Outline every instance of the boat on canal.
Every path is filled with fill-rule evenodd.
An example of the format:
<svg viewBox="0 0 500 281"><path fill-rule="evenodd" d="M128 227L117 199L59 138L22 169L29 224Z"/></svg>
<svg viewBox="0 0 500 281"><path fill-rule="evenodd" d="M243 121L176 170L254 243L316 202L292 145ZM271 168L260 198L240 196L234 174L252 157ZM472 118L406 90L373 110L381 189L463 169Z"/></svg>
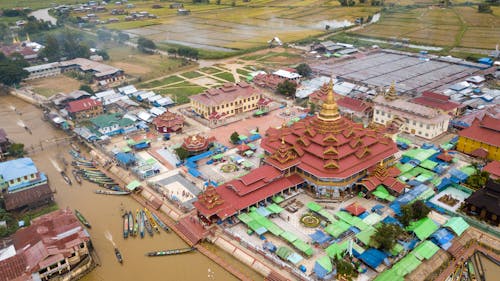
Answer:
<svg viewBox="0 0 500 281"><path fill-rule="evenodd" d="M146 230L150 236L153 236L153 230L150 222L146 215L147 214L143 211L142 210L143 215L143 219L144 225Z"/></svg>
<svg viewBox="0 0 500 281"><path fill-rule="evenodd" d="M75 214L79 221L86 227L90 229L91 227L90 223L86 220L84 216L77 210L75 208Z"/></svg>
<svg viewBox="0 0 500 281"><path fill-rule="evenodd" d="M128 223L129 217L127 213L125 213L125 215L124 213L122 217L123 219L123 236L124 238L128 238L129 232L129 221Z"/></svg>
<svg viewBox="0 0 500 281"><path fill-rule="evenodd" d="M159 227L157 223L152 216L150 211L146 208L144 208L144 210L149 221L153 230L154 230L158 233L160 233Z"/></svg>
<svg viewBox="0 0 500 281"><path fill-rule="evenodd" d="M72 181L71 180L68 176L64 171L61 171L60 173L64 180L68 185L72 185Z"/></svg>
<svg viewBox="0 0 500 281"><path fill-rule="evenodd" d="M137 236L139 232L140 215L139 211L137 209L135 219L134 228L133 233L134 231L134 236Z"/></svg>
<svg viewBox="0 0 500 281"><path fill-rule="evenodd" d="M74 143L71 143L70 145L73 150L78 153L82 152L81 151L79 146Z"/></svg>
<svg viewBox="0 0 500 281"><path fill-rule="evenodd" d="M153 218L160 227L166 232L170 232L170 228L162 221L161 221L155 213L151 213L151 214Z"/></svg>
<svg viewBox="0 0 500 281"><path fill-rule="evenodd" d="M136 215L137 216L138 214L139 218L139 229L140 237L143 238L144 238L144 231L145 227L144 220L144 214L141 209L141 211L137 210Z"/></svg>
<svg viewBox="0 0 500 281"><path fill-rule="evenodd" d="M119 250L117 250L119 249L115 247L114 249L115 255L117 259L117 261L121 264L123 263L123 259L121 254Z"/></svg>
<svg viewBox="0 0 500 281"><path fill-rule="evenodd" d="M80 175L78 174L77 170L73 169L72 172L73 176L78 184L82 184L82 179Z"/></svg>
<svg viewBox="0 0 500 281"><path fill-rule="evenodd" d="M95 190L96 195L97 194L110 195L128 195L131 193L127 191L123 191L107 190Z"/></svg>
<svg viewBox="0 0 500 281"><path fill-rule="evenodd" d="M130 236L134 236L134 231L133 233L134 227L134 219L133 215L131 211L129 211L128 214L128 228L129 234Z"/></svg>
<svg viewBox="0 0 500 281"><path fill-rule="evenodd" d="M160 256L176 255L188 253L193 251L197 249L194 247L189 247L187 248L174 249L159 251L154 251L146 253L146 257L147 256L151 257Z"/></svg>

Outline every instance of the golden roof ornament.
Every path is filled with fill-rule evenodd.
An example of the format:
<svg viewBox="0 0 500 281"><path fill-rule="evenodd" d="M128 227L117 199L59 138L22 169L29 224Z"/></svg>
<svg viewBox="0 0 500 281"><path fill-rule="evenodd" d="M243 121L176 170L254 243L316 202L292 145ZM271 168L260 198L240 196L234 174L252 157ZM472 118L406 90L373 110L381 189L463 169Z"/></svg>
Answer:
<svg viewBox="0 0 500 281"><path fill-rule="evenodd" d="M333 91L333 79L330 79L328 93L325 100L322 105L319 113L318 118L325 121L332 121L339 120L341 117L339 112L337 103L336 103Z"/></svg>
<svg viewBox="0 0 500 281"><path fill-rule="evenodd" d="M390 100L394 100L398 99L398 96L395 88L395 84L393 81L389 89L385 94L385 99Z"/></svg>

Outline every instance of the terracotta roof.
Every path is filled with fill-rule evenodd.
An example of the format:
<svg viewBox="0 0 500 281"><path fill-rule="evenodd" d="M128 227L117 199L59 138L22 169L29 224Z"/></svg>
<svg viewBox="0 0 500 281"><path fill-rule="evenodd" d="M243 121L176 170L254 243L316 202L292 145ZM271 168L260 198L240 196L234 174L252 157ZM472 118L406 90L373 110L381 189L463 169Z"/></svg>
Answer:
<svg viewBox="0 0 500 281"><path fill-rule="evenodd" d="M206 149L209 145L209 144L215 140L211 139L198 134L196 135L185 137L183 142L182 147L191 152L201 151Z"/></svg>
<svg viewBox="0 0 500 281"><path fill-rule="evenodd" d="M383 166L378 165L374 170L370 172L370 176L362 180L360 184L366 187L367 191L372 191L376 189L380 184L390 189L399 194L401 194L406 186L406 185L395 178L400 174L400 170L393 166L388 169Z"/></svg>
<svg viewBox="0 0 500 281"><path fill-rule="evenodd" d="M12 210L28 205L35 205L40 202L49 202L53 200L52 192L47 184L37 186L16 192L10 193L6 193L4 196L5 206L6 210Z"/></svg>
<svg viewBox="0 0 500 281"><path fill-rule="evenodd" d="M370 104L364 101L345 96L343 96L337 99L337 103L339 107L343 107L351 110L355 112L364 112L371 108Z"/></svg>
<svg viewBox="0 0 500 281"><path fill-rule="evenodd" d="M295 186L305 181L297 175L293 175L286 177L282 176L281 172L270 166L263 166L252 171L240 179L233 180L225 184L214 189L217 194L216 199L220 200L220 204L216 204L209 207L206 202L202 200L204 196L203 193L198 197L198 201L192 203L200 213L207 218L216 215L221 219L224 219L237 213L237 212L255 204L264 199L274 195L284 190ZM209 197L214 199L214 196Z"/></svg>
<svg viewBox="0 0 500 281"><path fill-rule="evenodd" d="M352 215L357 216L361 214L367 210L356 202L354 202L345 208L345 210L352 214Z"/></svg>
<svg viewBox="0 0 500 281"><path fill-rule="evenodd" d="M464 137L484 143L489 144L496 147L500 147L500 132L495 130L490 129L486 127L481 126L481 121L475 119L472 123L470 127L464 129L459 132L459 136ZM483 117L483 121L486 118L494 120L500 124L500 119L495 119L486 115ZM486 124L491 125L489 120Z"/></svg>
<svg viewBox="0 0 500 281"><path fill-rule="evenodd" d="M490 177L495 178L500 178L500 161L493 161L489 163L483 168L483 171L490 173Z"/></svg>
<svg viewBox="0 0 500 281"><path fill-rule="evenodd" d="M175 131L183 127L184 121L184 117L178 114L168 111L164 112L164 113L153 119L152 123L156 126L157 129L162 127L171 128Z"/></svg>
<svg viewBox="0 0 500 281"><path fill-rule="evenodd" d="M485 149L480 147L472 151L470 154L475 157L482 158L487 158L488 154L489 154L488 150Z"/></svg>
<svg viewBox="0 0 500 281"><path fill-rule="evenodd" d="M73 113L75 113L88 110L96 106L102 106L102 104L99 100L95 100L90 98L86 98L84 99L72 101L67 104L67 108L68 112Z"/></svg>
<svg viewBox="0 0 500 281"><path fill-rule="evenodd" d="M445 151L445 152L442 153L437 156L437 159L447 162L451 162L453 160L453 156L452 156Z"/></svg>
<svg viewBox="0 0 500 281"><path fill-rule="evenodd" d="M423 92L422 96L415 98L409 101L425 106L440 109L444 111L449 111L457 108L461 106L459 103L457 103L450 101L448 96L432 92L426 91L427 92Z"/></svg>
<svg viewBox="0 0 500 281"><path fill-rule="evenodd" d="M489 115L485 115L481 121L480 124L481 127L486 128L500 132L500 119L497 119Z"/></svg>
<svg viewBox="0 0 500 281"><path fill-rule="evenodd" d="M221 87L209 89L202 93L197 95L191 96L190 99L198 102L205 105L213 106L220 105L225 103L234 101L238 99L244 99L256 95L260 94L260 91L246 82L240 82L235 84L229 83L225 84Z"/></svg>
<svg viewBox="0 0 500 281"><path fill-rule="evenodd" d="M25 255L15 255L11 257L4 260L0 261L0 281L9 281L13 280L18 277L24 275L26 267L26 262L24 256Z"/></svg>
<svg viewBox="0 0 500 281"><path fill-rule="evenodd" d="M253 83L258 86L263 87L267 87L273 89L274 89L278 86L277 85L285 81L286 79L287 78L277 76L272 74L257 74L253 79Z"/></svg>

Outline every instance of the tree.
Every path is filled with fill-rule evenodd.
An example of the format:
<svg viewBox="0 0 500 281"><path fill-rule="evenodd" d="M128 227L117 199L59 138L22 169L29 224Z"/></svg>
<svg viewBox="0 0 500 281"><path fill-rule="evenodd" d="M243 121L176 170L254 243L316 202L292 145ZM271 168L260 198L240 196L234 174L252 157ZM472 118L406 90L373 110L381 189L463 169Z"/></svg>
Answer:
<svg viewBox="0 0 500 281"><path fill-rule="evenodd" d="M143 37L139 37L138 41L137 46L139 50L145 53L149 53L149 54L153 53L153 50L157 49L155 43L151 40Z"/></svg>
<svg viewBox="0 0 500 281"><path fill-rule="evenodd" d="M169 55L174 55L172 56L177 57L177 49L173 48L169 48L167 51Z"/></svg>
<svg viewBox="0 0 500 281"><path fill-rule="evenodd" d="M181 146L181 147L175 149L175 151L180 160L184 160L189 157L189 153L185 148Z"/></svg>
<svg viewBox="0 0 500 281"><path fill-rule="evenodd" d="M47 35L45 42L45 48L42 50L41 55L46 58L51 62L58 61L60 57L60 51L59 44L56 38L57 37L55 37L51 35Z"/></svg>
<svg viewBox="0 0 500 281"><path fill-rule="evenodd" d="M100 42L101 41L110 41L112 37L112 33L108 31L103 29L99 29L97 32L97 36Z"/></svg>
<svg viewBox="0 0 500 281"><path fill-rule="evenodd" d="M230 135L230 140L232 144L237 144L239 141L239 135L236 131L234 132Z"/></svg>
<svg viewBox="0 0 500 281"><path fill-rule="evenodd" d="M309 77L311 75L312 71L312 70L309 65L305 63L301 63L295 68L298 74L302 75L304 77Z"/></svg>
<svg viewBox="0 0 500 281"><path fill-rule="evenodd" d="M24 148L24 144L20 143L12 143L8 150L9 155L14 157L17 158L23 157L25 153Z"/></svg>
<svg viewBox="0 0 500 281"><path fill-rule="evenodd" d="M6 237L12 234L16 231L18 227L15 219L10 213L5 210L1 208L0 209L0 221L6 221L6 227L0 227L0 237Z"/></svg>
<svg viewBox="0 0 500 281"><path fill-rule="evenodd" d="M370 239L370 245L375 247L381 250L389 251L393 248L396 243L397 238L404 234L403 229L399 225L395 224L389 224L383 223L378 227L377 227L375 232Z"/></svg>
<svg viewBox="0 0 500 281"><path fill-rule="evenodd" d="M485 171L481 171L479 164L479 163L475 162L471 162L473 163L471 164L474 169L475 170L473 174L467 178L466 183L471 187L476 190L483 188L486 184L488 180L489 176L489 173Z"/></svg>
<svg viewBox="0 0 500 281"><path fill-rule="evenodd" d="M130 38L130 37L127 33L121 32L119 32L118 35L118 41L120 42L124 42L129 40Z"/></svg>
<svg viewBox="0 0 500 281"><path fill-rule="evenodd" d="M341 5L342 6L347 6L348 5L347 0L338 0L338 1Z"/></svg>
<svg viewBox="0 0 500 281"><path fill-rule="evenodd" d="M86 84L82 84L79 89L80 90L84 91L90 94L93 94L94 92L90 86Z"/></svg>
<svg viewBox="0 0 500 281"><path fill-rule="evenodd" d="M288 80L284 80L283 82L278 84L276 89L277 93L288 96L292 96L295 95L297 84Z"/></svg>
<svg viewBox="0 0 500 281"><path fill-rule="evenodd" d="M402 214L399 218L399 219L404 226L408 226L412 221L416 221L421 219L427 216L431 209L421 200L418 200L414 202L414 203L406 205L401 208Z"/></svg>
<svg viewBox="0 0 500 281"><path fill-rule="evenodd" d="M485 3L482 3L478 4L478 12L481 13L492 13L492 11L490 5Z"/></svg>
<svg viewBox="0 0 500 281"><path fill-rule="evenodd" d="M343 259L337 259L337 257L334 261L336 266L337 272L338 275L344 277L348 280L352 280L353 277L357 277L358 273L352 263L347 261Z"/></svg>
<svg viewBox="0 0 500 281"><path fill-rule="evenodd" d="M2 53L0 53L0 83L9 86L21 83L20 82L24 79L29 76L29 72L28 72L22 68L26 65L24 59L20 58L16 58L12 59L8 58Z"/></svg>
<svg viewBox="0 0 500 281"><path fill-rule="evenodd" d="M311 102L310 104L309 102L309 114L313 115L315 113L316 109L316 104Z"/></svg>
<svg viewBox="0 0 500 281"><path fill-rule="evenodd" d="M98 55L102 57L105 61L110 59L110 57L108 53L104 50L98 50L96 53L96 55Z"/></svg>

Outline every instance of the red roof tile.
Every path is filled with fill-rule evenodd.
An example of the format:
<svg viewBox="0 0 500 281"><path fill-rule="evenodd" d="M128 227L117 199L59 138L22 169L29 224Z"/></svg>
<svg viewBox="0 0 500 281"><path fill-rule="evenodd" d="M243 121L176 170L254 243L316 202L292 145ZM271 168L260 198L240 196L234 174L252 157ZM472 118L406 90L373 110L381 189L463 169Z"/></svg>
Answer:
<svg viewBox="0 0 500 281"><path fill-rule="evenodd" d="M481 127L486 128L500 132L500 119L497 119L489 115L485 115L481 121L480 124Z"/></svg>
<svg viewBox="0 0 500 281"><path fill-rule="evenodd" d="M249 84L245 82L240 82L235 84L227 83L221 87L209 89L202 93L197 95L191 96L190 99L198 102L205 105L214 106L219 105L239 99L244 99L250 97L254 95L259 95L262 93L254 87Z"/></svg>
<svg viewBox="0 0 500 281"><path fill-rule="evenodd" d="M500 147L500 132L495 130L490 129L486 127L482 127L479 120L475 119L470 127L464 129L459 132L459 136L464 137L484 143L489 144L496 147ZM495 122L500 122L498 119L493 119L497 121ZM483 119L487 117L489 115L485 115Z"/></svg>
<svg viewBox="0 0 500 281"><path fill-rule="evenodd" d="M340 97L336 100L339 107L343 107L351 110L355 112L360 112L362 113L370 109L370 104L364 101L357 99L355 99L350 97L342 96L338 96Z"/></svg>
<svg viewBox="0 0 500 281"><path fill-rule="evenodd" d="M345 210L352 214L352 215L357 216L361 214L367 210L356 202L354 202L345 208Z"/></svg>
<svg viewBox="0 0 500 281"><path fill-rule="evenodd" d="M483 170L491 174L489 175L495 178L500 178L500 161L493 161L489 163L483 168Z"/></svg>
<svg viewBox="0 0 500 281"><path fill-rule="evenodd" d="M98 106L102 106L102 104L100 101L89 98L88 98L80 100L72 101L68 103L67 108L68 112L73 113L75 113L91 109L93 107Z"/></svg>
<svg viewBox="0 0 500 281"><path fill-rule="evenodd" d="M164 112L164 113L153 119L152 123L154 124L157 130L165 128L171 129L172 131L176 131L182 128L184 124L184 117L178 114L168 111Z"/></svg>
<svg viewBox="0 0 500 281"><path fill-rule="evenodd" d="M425 92L419 97L415 98L409 101L425 106L440 109L444 111L449 111L457 108L461 106L459 103L457 103L449 101L449 97L445 95L440 94L431 92Z"/></svg>

